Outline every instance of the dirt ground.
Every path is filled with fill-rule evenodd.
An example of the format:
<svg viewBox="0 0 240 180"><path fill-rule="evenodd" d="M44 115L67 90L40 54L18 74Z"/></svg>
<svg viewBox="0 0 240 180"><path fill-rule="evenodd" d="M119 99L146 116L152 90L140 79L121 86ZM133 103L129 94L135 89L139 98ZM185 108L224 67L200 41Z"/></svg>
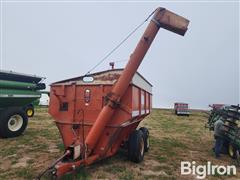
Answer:
<svg viewBox="0 0 240 180"><path fill-rule="evenodd" d="M61 179L65 179L91 179L179 179L196 179L196 176L190 175L184 176L180 176L180 161L196 161L196 164L204 165L209 161L216 165L230 165L235 164L234 160L230 159L227 155L223 155L220 159L215 159L212 152L213 140L212 134L209 130L204 128L207 119L205 113L197 111L193 111L192 115L188 117L184 116L175 116L172 110L166 110L154 109L150 116L148 116L140 126L146 126L150 132L150 150L145 154L144 161L138 165L127 160L125 151L121 151L113 157L94 164L88 167L82 168L78 170L75 176L69 174ZM38 108L35 113L35 116L29 120L29 126L23 135L19 137L10 139L0 139L0 180L17 179L33 179L42 171L46 168L57 158L62 154L64 150L59 133L52 119L48 114L46 108ZM240 168L237 168L237 176L207 176L207 179L240 179Z"/></svg>

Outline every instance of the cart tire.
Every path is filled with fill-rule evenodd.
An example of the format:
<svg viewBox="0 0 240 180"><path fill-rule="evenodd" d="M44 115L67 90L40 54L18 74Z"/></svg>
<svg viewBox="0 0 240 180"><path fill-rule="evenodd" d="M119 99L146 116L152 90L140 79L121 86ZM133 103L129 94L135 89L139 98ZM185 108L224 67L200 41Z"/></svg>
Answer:
<svg viewBox="0 0 240 180"><path fill-rule="evenodd" d="M130 134L128 144L128 156L129 160L134 161L132 162L138 163L142 161L143 161L144 155L144 139L143 132L140 130L135 130Z"/></svg>
<svg viewBox="0 0 240 180"><path fill-rule="evenodd" d="M20 136L23 133L27 126L28 122L28 118L25 112L22 108L14 107L4 110L1 114L0 119L0 136L4 138L8 138Z"/></svg>
<svg viewBox="0 0 240 180"><path fill-rule="evenodd" d="M148 151L150 147L149 136L149 132L147 128L145 127L141 127L140 130L142 131L144 139L144 151L147 152L148 152Z"/></svg>
<svg viewBox="0 0 240 180"><path fill-rule="evenodd" d="M34 107L32 106L28 106L28 108L27 106L25 110L28 117L33 117L34 115Z"/></svg>
<svg viewBox="0 0 240 180"><path fill-rule="evenodd" d="M234 145L230 143L229 144L228 148L228 152L229 156L233 159L236 159L236 149Z"/></svg>

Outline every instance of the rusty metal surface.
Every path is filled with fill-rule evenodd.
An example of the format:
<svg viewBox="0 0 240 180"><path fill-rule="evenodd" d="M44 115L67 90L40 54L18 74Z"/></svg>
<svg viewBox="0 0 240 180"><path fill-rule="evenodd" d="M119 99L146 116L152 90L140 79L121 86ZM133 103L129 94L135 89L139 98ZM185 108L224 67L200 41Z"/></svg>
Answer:
<svg viewBox="0 0 240 180"><path fill-rule="evenodd" d="M108 73L108 74L96 76L94 79L94 80L105 81L111 81L116 80L120 77L120 73Z"/></svg>
<svg viewBox="0 0 240 180"><path fill-rule="evenodd" d="M184 35L186 32L188 28L187 28L189 24L189 20L170 11L164 8L158 8L157 12L153 18L152 21L156 23L160 27L178 34L180 35Z"/></svg>
<svg viewBox="0 0 240 180"><path fill-rule="evenodd" d="M61 134L64 144L66 150L72 147L76 147L80 146L81 152L81 157L77 160L73 162L60 162L55 167L57 171L55 175L60 176L67 172L74 170L77 166L90 164L97 160L111 156L115 154L122 143L127 141L130 133L137 128L138 124L144 117L150 113L152 101L152 94L144 89L131 84L133 78L137 70L155 37L160 27L161 27L181 35L185 34L187 27L189 21L182 17L162 8L158 8L155 12L153 19L149 24L131 56L128 63L124 69L119 73L115 70L110 71L92 74L99 85L93 87L91 83L83 83L83 77L74 78L58 82L51 85L49 113L54 117L57 126ZM137 116L132 114L138 111ZM111 82L111 85L104 83ZM114 127L121 126L120 129ZM89 126L86 124L93 124Z"/></svg>
<svg viewBox="0 0 240 180"><path fill-rule="evenodd" d="M161 27L181 35L185 35L189 21L184 18L173 13L163 8L157 8L153 17L153 21L150 22L136 47L134 51L131 55L129 60L121 75L111 91L112 97L112 101L111 101L103 107L97 118L88 135L85 142L89 155L93 151L99 139L103 133L106 125L112 118L115 112L115 108L112 108L112 102L116 103L114 104L120 103L121 99L125 93L133 77L136 72L153 41L160 28Z"/></svg>
<svg viewBox="0 0 240 180"><path fill-rule="evenodd" d="M70 85L74 83L77 85L88 85L86 84L93 85L112 85L118 80L120 76L123 71L123 69L115 69L113 70L109 70L96 73L87 75L90 77L93 77L94 80L91 82L84 82L83 79L86 76L82 76L65 80L53 83L52 85L57 86ZM141 87L138 82L135 81L140 78L143 83L141 84L147 84L147 86L149 86L148 90L153 85L140 74L140 73L136 72L131 82L131 84L135 84L137 86ZM152 91L147 90L150 92Z"/></svg>
<svg viewBox="0 0 240 180"><path fill-rule="evenodd" d="M112 74L111 73L115 74L119 74L119 78L123 70L123 68L119 69L114 69L102 71L95 73L89 74L88 76L92 77L96 77L100 75L101 77L104 74L110 74L108 73ZM82 79L86 76L78 76L80 77L76 77L68 79L67 79L60 81L55 82L50 85L63 85L70 84L74 82L83 82ZM153 85L138 72L135 73L137 74L145 81L150 85L152 86ZM104 83L102 80L101 83ZM98 83L94 82L92 83L96 83L96 84ZM112 80L114 80L113 78Z"/></svg>

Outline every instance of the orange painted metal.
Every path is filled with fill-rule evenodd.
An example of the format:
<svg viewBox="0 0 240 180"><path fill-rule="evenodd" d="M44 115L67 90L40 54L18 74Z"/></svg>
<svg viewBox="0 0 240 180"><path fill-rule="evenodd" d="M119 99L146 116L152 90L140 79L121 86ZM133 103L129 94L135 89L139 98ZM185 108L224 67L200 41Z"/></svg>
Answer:
<svg viewBox="0 0 240 180"><path fill-rule="evenodd" d="M122 144L128 139L129 133L135 129L143 118L149 114L151 110L143 109L147 107L147 105L141 105L147 102L150 102L151 92L148 92L132 83L129 85L127 90L123 96L121 101L121 105L117 108L112 119L104 128L104 132L99 139L96 146L90 156L86 153L84 144L85 140L97 117L101 110L105 105L106 101L105 97L112 91L114 83L118 80L123 71L121 68L97 73L97 75L90 75L95 78L93 83L82 83L83 76L73 80L67 80L63 82L58 82L51 85L49 113L54 117L57 126L61 134L64 144L66 150L73 149L80 144L81 150L81 156L73 162L69 163L64 162L58 163L55 167L57 175L60 176L66 172L73 171L75 166L90 164L96 160L99 160L114 155ZM141 93L149 94L148 95L149 100L145 100L141 103ZM69 155L67 158L72 159L73 155ZM148 82L142 78L142 81ZM142 110L145 112L141 114ZM86 89L87 93L87 99L86 96Z"/></svg>
<svg viewBox="0 0 240 180"><path fill-rule="evenodd" d="M108 97L109 97L110 101L104 106L97 118L86 139L85 143L90 153L94 149L99 138L103 132L105 127L112 117L115 111L115 105L119 103L122 97L126 91L133 76L137 70L156 35L160 27L162 27L179 34L184 35L187 29L187 24L188 26L189 21L163 8L158 8L155 13L153 19L149 24L145 31L136 48L130 57L129 61L124 70Z"/></svg>
<svg viewBox="0 0 240 180"><path fill-rule="evenodd" d="M152 93L144 86L151 86L141 75L136 72L138 68L156 35L160 27L170 30L181 35L185 34L189 21L163 8L158 8L133 53L130 58L128 63L124 70L115 69L108 71L101 72L89 75L94 78L94 82L84 82L84 76L70 79L51 84L49 112L53 117L62 137L65 149L71 152L64 160L55 165L56 175L60 176L66 173L74 170L77 166L90 164L98 160L114 155L117 151L128 139L130 133L135 130L142 119L149 114L152 106ZM133 80L136 75L145 85L142 86Z"/></svg>

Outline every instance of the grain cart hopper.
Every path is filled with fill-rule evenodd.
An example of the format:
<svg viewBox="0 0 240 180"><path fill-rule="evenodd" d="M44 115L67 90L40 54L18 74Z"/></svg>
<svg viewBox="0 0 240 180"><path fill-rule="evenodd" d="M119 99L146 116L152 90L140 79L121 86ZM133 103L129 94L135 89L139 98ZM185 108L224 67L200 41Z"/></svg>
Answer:
<svg viewBox="0 0 240 180"><path fill-rule="evenodd" d="M75 168L84 165L88 165L94 162L111 156L115 154L121 146L127 145L128 149L128 155L129 159L135 162L140 162L143 160L144 152L148 150L148 142L147 144L148 131L146 128L136 129L141 120L150 113L151 105L151 84L140 75L137 70L156 35L160 27L181 35L185 34L189 22L188 20L169 11L163 8L157 8L154 12L153 17L134 51L131 55L128 63L124 69L106 71L57 82L51 85L49 113L52 115L61 134L65 148L65 153L48 169L52 169L52 174L58 177L75 170Z"/></svg>
<svg viewBox="0 0 240 180"><path fill-rule="evenodd" d="M45 78L34 76L17 73L10 71L0 71L0 137L14 137L18 136L23 133L27 126L28 120L28 115L31 116L34 110L32 105L34 101L38 101L41 96L41 92L38 90L45 89L45 84L40 82Z"/></svg>

